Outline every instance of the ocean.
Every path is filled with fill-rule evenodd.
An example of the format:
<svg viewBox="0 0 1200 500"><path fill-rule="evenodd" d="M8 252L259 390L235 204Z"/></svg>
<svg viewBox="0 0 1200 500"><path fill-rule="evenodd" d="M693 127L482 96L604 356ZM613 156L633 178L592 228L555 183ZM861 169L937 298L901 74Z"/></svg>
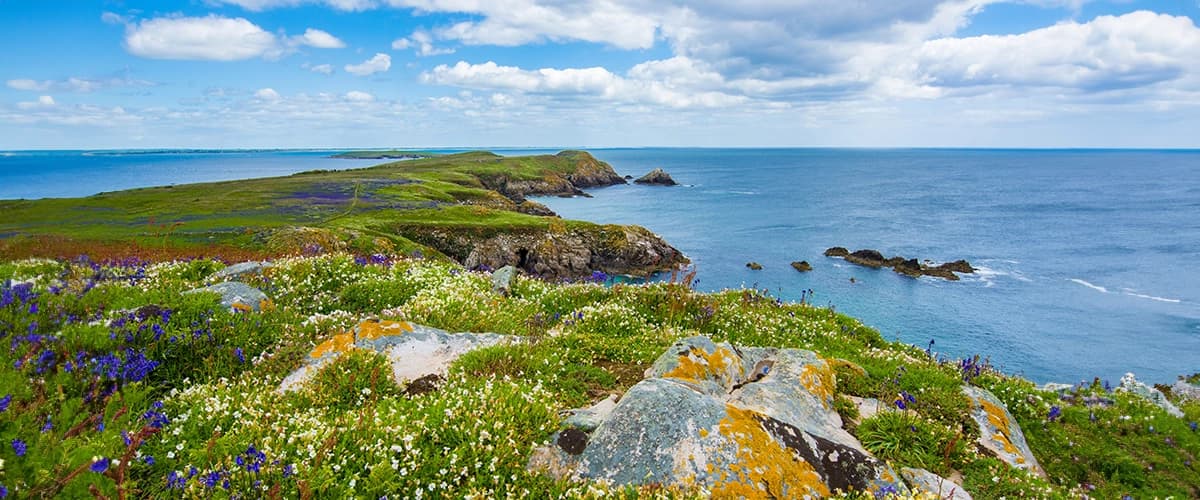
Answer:
<svg viewBox="0 0 1200 500"><path fill-rule="evenodd" d="M665 168L681 187L626 185L589 190L592 198L539 198L563 217L606 223L640 224L658 233L693 259L701 291L746 286L765 290L785 300L797 300L810 289L813 302L855 316L890 338L932 349L949 357L983 356L1002 369L1037 381L1073 383L1098 377L1114 382L1127 371L1148 382L1168 382L1200 368L1200 151L898 149L589 149L623 175L639 176L653 168ZM212 152L88 155L81 152L0 153L0 198L78 196L130 187L280 175L313 169L354 168L380 162L330 159L318 151ZM830 246L877 249L885 254L940 261L966 259L980 271L957 282L900 276L889 269L867 269L821 255ZM806 259L815 269L799 274L788 263ZM533 154L557 150L495 150L503 154ZM745 268L750 260L763 264L760 272Z"/></svg>

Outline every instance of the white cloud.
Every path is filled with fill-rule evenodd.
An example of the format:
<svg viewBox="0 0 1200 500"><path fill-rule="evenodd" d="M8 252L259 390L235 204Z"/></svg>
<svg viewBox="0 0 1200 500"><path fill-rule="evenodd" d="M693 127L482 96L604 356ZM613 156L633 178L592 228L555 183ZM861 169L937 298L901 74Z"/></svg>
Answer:
<svg viewBox="0 0 1200 500"><path fill-rule="evenodd" d="M127 24L130 20L128 17L119 15L115 13L106 11L102 13L101 17L101 21L107 24Z"/></svg>
<svg viewBox="0 0 1200 500"><path fill-rule="evenodd" d="M282 53L276 36L243 18L229 18L212 14L205 17L164 17L145 20L127 26L125 45L129 52L137 56L156 59L199 60L232 61L263 57L275 57Z"/></svg>
<svg viewBox="0 0 1200 500"><path fill-rule="evenodd" d="M254 11L261 11L275 8L290 7L306 4L323 4L342 11L362 11L377 7L379 3L374 0L210 0L211 3L237 5L247 10Z"/></svg>
<svg viewBox="0 0 1200 500"><path fill-rule="evenodd" d="M16 106L20 109L27 110L43 108L50 108L56 106L56 103L52 96L44 95L38 97L38 101L31 101L19 102Z"/></svg>
<svg viewBox="0 0 1200 500"><path fill-rule="evenodd" d="M318 29L308 28L304 34L293 38L293 43L304 45L316 48L324 48L328 49L337 48L343 48L347 45L341 40L327 32Z"/></svg>
<svg viewBox="0 0 1200 500"><path fill-rule="evenodd" d="M331 64L322 64L321 65L307 66L306 64L305 68L313 72L328 75L332 74L334 70Z"/></svg>
<svg viewBox="0 0 1200 500"><path fill-rule="evenodd" d="M422 30L417 30L408 37L398 39L392 42L391 47L395 50L403 50L412 48L418 56L429 56L449 54L456 52L451 48L439 48L434 45L432 36L429 32Z"/></svg>
<svg viewBox="0 0 1200 500"><path fill-rule="evenodd" d="M375 100L374 96L368 93L360 91L350 91L345 94L344 97L347 101L360 103L364 103L371 102Z"/></svg>
<svg viewBox="0 0 1200 500"><path fill-rule="evenodd" d="M373 57L359 64L349 64L344 67L345 71L358 76L367 76L381 72L385 72L391 67L391 59L389 55L381 53L376 53Z"/></svg>
<svg viewBox="0 0 1200 500"><path fill-rule="evenodd" d="M281 96L278 92L271 88L262 88L254 93L254 97L262 101L276 101L280 100Z"/></svg>
<svg viewBox="0 0 1200 500"><path fill-rule="evenodd" d="M153 86L152 82L127 78L94 78L70 77L63 80L51 80L13 79L6 82L8 87L16 90L33 91L57 91L86 93L108 88L136 86Z"/></svg>

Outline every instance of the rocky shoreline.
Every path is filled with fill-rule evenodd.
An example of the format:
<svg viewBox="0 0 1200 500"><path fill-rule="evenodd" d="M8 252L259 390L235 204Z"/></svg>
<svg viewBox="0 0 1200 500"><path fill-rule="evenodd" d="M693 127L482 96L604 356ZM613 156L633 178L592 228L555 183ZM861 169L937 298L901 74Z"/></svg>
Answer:
<svg viewBox="0 0 1200 500"><path fill-rule="evenodd" d="M956 273L969 274L974 273L975 269L967 261L962 259L935 265L929 260L922 262L915 258L907 258L900 256L885 258L879 251L871 249L862 249L851 252L843 247L831 247L824 251L824 255L828 257L842 258L848 262L865 267L878 268L892 268L896 273L912 277L931 276L953 281L960 280Z"/></svg>

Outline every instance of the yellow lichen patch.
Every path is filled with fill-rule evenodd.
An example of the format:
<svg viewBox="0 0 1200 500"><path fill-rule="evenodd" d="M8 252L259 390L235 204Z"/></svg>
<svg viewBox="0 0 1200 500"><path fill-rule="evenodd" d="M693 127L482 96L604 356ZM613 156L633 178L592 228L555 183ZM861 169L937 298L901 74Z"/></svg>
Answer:
<svg viewBox="0 0 1200 500"><path fill-rule="evenodd" d="M276 308L274 303L269 298L261 300L259 306L260 310L267 311L272 311Z"/></svg>
<svg viewBox="0 0 1200 500"><path fill-rule="evenodd" d="M668 372L664 373L661 377L678 379L690 382L697 382L709 378L725 378L730 368L735 369L738 374L744 371L741 359L732 350L719 346L714 352L710 354L701 349L693 347L688 354L679 356L677 366Z"/></svg>
<svg viewBox="0 0 1200 500"><path fill-rule="evenodd" d="M812 364L805 365L800 376L800 382L808 392L819 398L822 404L826 408L831 408L836 386L833 370L826 363Z"/></svg>
<svg viewBox="0 0 1200 500"><path fill-rule="evenodd" d="M992 440L1001 444L1005 452L1015 455L1020 457L1021 453L1012 443L1009 434L1009 420L1005 414L1004 410L998 406L984 399L976 400L986 414L990 424L996 428L997 432L992 436ZM1018 463L1024 463L1024 459L1019 457Z"/></svg>
<svg viewBox="0 0 1200 500"><path fill-rule="evenodd" d="M234 302L236 303L231 304L231 309L236 310L234 311L244 312L248 313L253 311L253 308L251 306L238 302Z"/></svg>
<svg viewBox="0 0 1200 500"><path fill-rule="evenodd" d="M807 496L828 496L830 491L812 465L797 456L769 434L760 422L758 414L752 411L726 405L727 417L718 422L718 433L737 445L736 461L725 465L728 475L723 474L710 490L714 498L799 498Z"/></svg>
<svg viewBox="0 0 1200 500"><path fill-rule="evenodd" d="M310 353L310 357L315 358L319 358L330 353L341 353L346 351L352 347L354 342L354 338L353 334L347 333L335 335L330 339L315 347Z"/></svg>
<svg viewBox="0 0 1200 500"><path fill-rule="evenodd" d="M413 328L409 323L401 321L364 321L357 326L357 339L362 340L372 340L383 337L403 334L405 332L412 332Z"/></svg>

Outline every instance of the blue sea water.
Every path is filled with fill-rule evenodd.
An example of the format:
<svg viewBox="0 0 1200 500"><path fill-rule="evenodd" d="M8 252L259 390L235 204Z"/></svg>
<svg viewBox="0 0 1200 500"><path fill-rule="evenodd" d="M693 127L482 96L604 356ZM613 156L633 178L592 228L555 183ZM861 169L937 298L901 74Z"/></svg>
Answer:
<svg viewBox="0 0 1200 500"><path fill-rule="evenodd" d="M565 217L607 223L638 223L662 235L697 264L699 290L745 286L765 289L787 300L799 300L803 290L814 290L815 301L859 318L888 337L923 346L934 340L934 350L956 358L980 353L1002 368L1040 381L1074 382L1099 377L1114 381L1129 370L1143 380L1165 382L1200 369L1200 151L758 149L591 149L621 174L637 176L661 166L683 185L676 187L625 185L590 190L593 198L545 198L540 200ZM0 198L76 196L133 187L281 175L315 169L355 168L380 162L329 159L322 151L146 152L94 155L82 152L0 152ZM943 261L965 258L981 270L956 283L932 278L912 279L892 272L859 267L821 255L830 246L878 249L885 254ZM809 260L815 270L799 274L788 265L795 260ZM532 154L556 150L497 150L503 154ZM745 268L748 260L762 263L761 272Z"/></svg>

